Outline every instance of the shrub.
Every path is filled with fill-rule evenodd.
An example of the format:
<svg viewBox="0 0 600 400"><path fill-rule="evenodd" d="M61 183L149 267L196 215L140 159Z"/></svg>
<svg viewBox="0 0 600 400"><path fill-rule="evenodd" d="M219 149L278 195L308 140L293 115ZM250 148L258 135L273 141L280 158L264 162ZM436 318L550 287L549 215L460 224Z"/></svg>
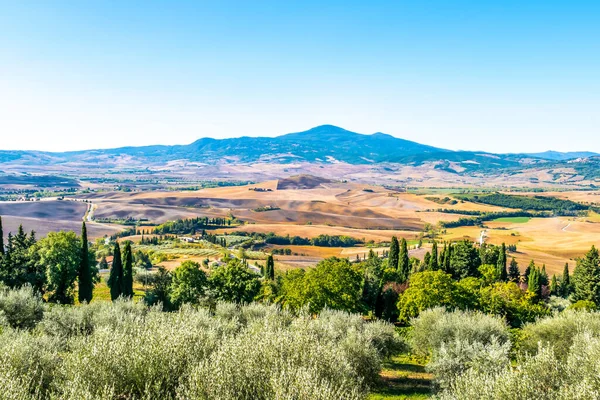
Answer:
<svg viewBox="0 0 600 400"><path fill-rule="evenodd" d="M141 303L119 300L113 303L94 303L77 306L54 306L46 312L35 330L15 330L9 327L0 332L0 397L10 399L152 399L157 398L170 400L187 398L218 399L362 399L378 376L383 359L401 346L402 342L391 324L380 322L365 322L361 316L327 309L315 317L303 310L295 315L274 305L218 303L210 310L183 305L178 312L166 313L156 307L150 308Z"/></svg>
<svg viewBox="0 0 600 400"><path fill-rule="evenodd" d="M412 330L409 336L409 341L412 351L422 356L434 354L445 345L455 343L457 338L466 343L480 343L487 346L496 340L500 345L509 341L509 333L506 324L502 318L472 311L458 311L448 312L443 308L439 307L425 311L417 318L411 320Z"/></svg>
<svg viewBox="0 0 600 400"><path fill-rule="evenodd" d="M448 388L452 383L458 377L465 371L471 369L480 373L496 373L507 367L510 363L509 353L511 347L510 342L500 343L494 336L489 343L485 344L477 341L471 342L457 338L452 342L442 344L440 349L434 352L432 360L427 366L427 370L434 373L435 383L438 388Z"/></svg>
<svg viewBox="0 0 600 400"><path fill-rule="evenodd" d="M533 323L526 325L523 329L521 342L519 347L523 352L534 353L537 351L540 344L544 346L550 345L559 358L565 358L573 342L573 338L579 333L586 332L594 336L600 337L600 313L596 312L577 312L568 310L552 317L543 318Z"/></svg>
<svg viewBox="0 0 600 400"><path fill-rule="evenodd" d="M31 329L35 327L38 322L42 319L44 311L44 304L40 296L34 292L30 286L25 286L16 290L0 289L0 312L4 317L3 319L12 327L16 329Z"/></svg>

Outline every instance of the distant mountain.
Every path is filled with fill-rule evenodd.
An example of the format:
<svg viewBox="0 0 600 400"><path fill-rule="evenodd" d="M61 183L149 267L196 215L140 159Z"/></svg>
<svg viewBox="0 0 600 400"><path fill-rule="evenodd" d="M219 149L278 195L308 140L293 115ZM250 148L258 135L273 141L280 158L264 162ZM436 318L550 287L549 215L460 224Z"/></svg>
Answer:
<svg viewBox="0 0 600 400"><path fill-rule="evenodd" d="M558 161L590 155L594 153L565 153L549 152L525 155L503 154L469 151L453 151L426 145L380 133L366 135L353 132L331 125L322 125L303 132L291 133L276 137L244 137L225 139L202 138L188 145L127 147L102 150L91 150L59 153L24 151L0 151L0 163L31 163L35 165L52 165L68 163L92 166L123 165L127 163L127 158L135 159L140 164L160 164L176 160L184 160L208 164L269 162L274 163L311 162L330 163L343 162L353 164L395 163L418 165L428 162L433 164L435 168L453 172L516 167L525 164L530 165L541 162Z"/></svg>
<svg viewBox="0 0 600 400"><path fill-rule="evenodd" d="M587 152L565 152L549 151L544 152L536 153L528 153L527 155L532 157L556 161L562 161L579 158L587 158L596 156L600 155L599 153Z"/></svg>

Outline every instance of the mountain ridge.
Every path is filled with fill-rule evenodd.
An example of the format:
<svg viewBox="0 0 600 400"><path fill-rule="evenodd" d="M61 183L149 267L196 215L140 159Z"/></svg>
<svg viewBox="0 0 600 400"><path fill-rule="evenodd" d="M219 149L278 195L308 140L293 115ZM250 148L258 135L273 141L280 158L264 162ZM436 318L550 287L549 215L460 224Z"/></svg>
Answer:
<svg viewBox="0 0 600 400"><path fill-rule="evenodd" d="M332 125L321 125L304 131L289 133L273 137L241 137L220 139L205 137L186 145L164 145L130 146L108 149L97 149L62 152L24 151L0 151L0 163L10 162L26 157L34 159L39 158L38 162L58 163L91 161L124 156L134 157L152 162L166 162L178 160L215 164L226 162L241 163L268 162L289 163L294 161L317 162L329 163L334 162L345 162L351 164L370 164L383 163L418 164L426 162L440 162L439 169L452 169L452 163L458 163L468 170L517 166L525 162L556 162L599 155L591 152L572 152L564 153L553 151L538 153L506 154L492 153L481 151L457 151L440 148L400 138L381 132L366 134L357 133Z"/></svg>

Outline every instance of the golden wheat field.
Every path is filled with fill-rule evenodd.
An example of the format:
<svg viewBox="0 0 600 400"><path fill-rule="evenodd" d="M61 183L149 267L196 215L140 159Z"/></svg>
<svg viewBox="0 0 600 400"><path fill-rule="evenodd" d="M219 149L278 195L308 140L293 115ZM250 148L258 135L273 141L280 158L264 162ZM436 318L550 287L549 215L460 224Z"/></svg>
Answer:
<svg viewBox="0 0 600 400"><path fill-rule="evenodd" d="M479 239L482 227L463 227L444 230L434 228L441 221L453 221L465 216L448 212L452 210L494 212L508 209L463 201L452 201L451 189L439 194L416 194L372 185L340 182L311 176L300 176L279 180L272 180L257 184L214 188L195 191L150 191L133 193L107 192L82 195L77 200L85 200L92 203L94 219L108 223L89 222L91 238L109 235L124 227L117 223L125 219L142 220L146 226L180 218L234 216L244 223L238 227L216 230L217 234L243 232L269 233L312 238L323 234L349 236L368 242L381 243L388 242L393 235L415 241L428 232L438 233L437 240ZM540 264L545 264L549 272L560 272L566 262L573 263L594 244L598 244L600 229L600 215L591 212L586 217L573 218L559 217L485 222L487 241L494 244L517 244L517 252L511 253L523 268L533 259ZM16 202L0 204L0 213L4 218L6 231L14 231L21 222L27 230L35 230L42 235L51 230L68 229L77 231L88 207L85 203L74 201L43 201L24 204ZM307 246L287 246L299 255L277 256L278 263L283 267L307 266L329 256L362 257L369 251L367 247L343 248L323 248ZM552 196L588 204L600 203L600 192L561 191L522 194ZM425 251L414 251L413 256L422 257Z"/></svg>

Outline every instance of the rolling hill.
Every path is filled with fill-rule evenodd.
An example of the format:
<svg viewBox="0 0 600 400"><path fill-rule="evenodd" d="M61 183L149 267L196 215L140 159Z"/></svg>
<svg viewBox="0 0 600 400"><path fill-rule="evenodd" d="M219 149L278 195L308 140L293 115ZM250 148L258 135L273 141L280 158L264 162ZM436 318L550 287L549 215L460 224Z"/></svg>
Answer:
<svg viewBox="0 0 600 400"><path fill-rule="evenodd" d="M171 163L194 163L207 166L266 163L283 165L296 163L329 164L343 163L353 165L395 164L417 166L427 164L432 168L454 174L494 170L531 168L540 165L558 168L570 162L569 168L573 169L573 161L584 161L595 154L586 152L565 153L551 152L532 154L497 154L474 151L454 151L435 147L399 138L384 133L360 134L331 125L323 125L301 132L291 133L275 137L245 137L223 139L203 138L188 145L126 147L111 149L77 151L58 153L34 151L0 151L0 166L23 166L27 168L12 168L12 171L21 172L25 170L34 172L33 167L46 166L62 167L73 166L86 170L130 167L142 171L151 166L167 166ZM584 166L586 170L589 176L589 166Z"/></svg>

